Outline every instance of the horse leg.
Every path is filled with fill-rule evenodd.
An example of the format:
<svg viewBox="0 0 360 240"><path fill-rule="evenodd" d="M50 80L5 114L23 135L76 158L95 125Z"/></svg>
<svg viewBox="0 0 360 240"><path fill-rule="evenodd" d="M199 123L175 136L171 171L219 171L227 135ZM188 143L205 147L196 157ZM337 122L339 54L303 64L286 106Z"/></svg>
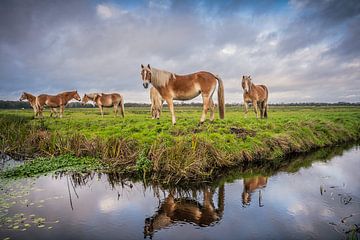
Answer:
<svg viewBox="0 0 360 240"><path fill-rule="evenodd" d="M263 118L264 114L264 101L260 102L259 102L260 116L261 120Z"/></svg>
<svg viewBox="0 0 360 240"><path fill-rule="evenodd" d="M263 112L262 110L263 115L263 118L265 118L266 107L266 103L264 100L262 104L262 108Z"/></svg>
<svg viewBox="0 0 360 240"><path fill-rule="evenodd" d="M34 114L34 118L38 117L37 116L37 113L36 106L32 106L33 108Z"/></svg>
<svg viewBox="0 0 360 240"><path fill-rule="evenodd" d="M207 112L209 108L210 99L209 95L202 94L204 95L202 95L203 99L203 110L202 115L200 121L200 123L203 123L205 121Z"/></svg>
<svg viewBox="0 0 360 240"><path fill-rule="evenodd" d="M264 106L265 104L264 109L264 118L268 118L268 104L266 100L265 102Z"/></svg>
<svg viewBox="0 0 360 240"><path fill-rule="evenodd" d="M58 112L57 108L53 108L53 109L55 113L55 117L61 118L60 117L60 113L61 109L60 107Z"/></svg>
<svg viewBox="0 0 360 240"><path fill-rule="evenodd" d="M151 110L152 119L155 119L156 117L156 111L153 107Z"/></svg>
<svg viewBox="0 0 360 240"><path fill-rule="evenodd" d="M215 113L214 109L215 111L215 106L213 101L211 97L210 101L209 105L210 103L210 121L213 121L214 119Z"/></svg>
<svg viewBox="0 0 360 240"><path fill-rule="evenodd" d="M245 118L247 118L248 108L248 104L244 99L244 110Z"/></svg>
<svg viewBox="0 0 360 240"><path fill-rule="evenodd" d="M60 107L60 118L64 117L63 116L64 110L64 107L66 106L62 105Z"/></svg>
<svg viewBox="0 0 360 240"><path fill-rule="evenodd" d="M172 124L175 125L176 123L176 119L174 111L173 100L172 98L168 98L170 99L166 99L166 100L168 104L168 106L172 116Z"/></svg>
<svg viewBox="0 0 360 240"><path fill-rule="evenodd" d="M258 110L257 101L255 100L253 100L253 105L256 116L257 119L258 117Z"/></svg>
<svg viewBox="0 0 360 240"><path fill-rule="evenodd" d="M103 106L101 105L99 105L100 113L101 111L101 116L104 117L103 112Z"/></svg>
<svg viewBox="0 0 360 240"><path fill-rule="evenodd" d="M115 117L117 117L117 114L118 104L114 104L114 109Z"/></svg>
<svg viewBox="0 0 360 240"><path fill-rule="evenodd" d="M57 110L57 108L51 108L51 117L53 113L54 115L55 113L55 117L60 117L59 114L60 114Z"/></svg>
<svg viewBox="0 0 360 240"><path fill-rule="evenodd" d="M42 111L43 111L42 107L38 106L37 110L38 112L37 113L39 118L43 118L43 116Z"/></svg>

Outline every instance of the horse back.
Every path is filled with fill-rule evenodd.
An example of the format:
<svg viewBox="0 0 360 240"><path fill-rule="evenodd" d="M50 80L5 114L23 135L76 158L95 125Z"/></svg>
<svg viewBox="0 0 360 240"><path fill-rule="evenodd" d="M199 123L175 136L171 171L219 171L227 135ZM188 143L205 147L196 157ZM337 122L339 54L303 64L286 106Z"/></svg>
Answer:
<svg viewBox="0 0 360 240"><path fill-rule="evenodd" d="M159 89L159 91L166 100L166 95L171 91L174 95L174 99L179 100L188 100L192 99L200 94L201 92L206 93L211 93L215 89L217 82L216 78L213 74L203 71L198 72L186 75L175 75L175 79L171 79L166 89Z"/></svg>
<svg viewBox="0 0 360 240"><path fill-rule="evenodd" d="M98 96L95 102L99 105L107 106L111 106L115 104L116 105L120 103L122 98L120 94L116 93L106 94L103 93L99 96Z"/></svg>
<svg viewBox="0 0 360 240"><path fill-rule="evenodd" d="M257 96L258 100L267 100L268 98L268 90L266 86L264 85L252 85L254 86L254 90Z"/></svg>
<svg viewBox="0 0 360 240"><path fill-rule="evenodd" d="M44 105L48 103L46 102L50 99L52 98L50 97L54 97L54 96L46 94L41 94L37 96L37 100L39 105L43 106Z"/></svg>

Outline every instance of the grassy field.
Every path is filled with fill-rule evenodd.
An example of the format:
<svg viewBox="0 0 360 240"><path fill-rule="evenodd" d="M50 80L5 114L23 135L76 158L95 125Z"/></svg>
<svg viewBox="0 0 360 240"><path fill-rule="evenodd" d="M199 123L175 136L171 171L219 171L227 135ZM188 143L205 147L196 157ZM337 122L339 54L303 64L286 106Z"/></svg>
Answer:
<svg viewBox="0 0 360 240"><path fill-rule="evenodd" d="M176 107L177 125L172 126L170 115L166 107L159 121L150 118L149 109L137 107L125 109L125 118L115 117L109 108L107 114L102 119L97 109L66 109L64 118L60 119L47 117L43 120L33 120L31 110L0 110L0 151L14 156L39 157L43 164L47 158L50 166L42 172L74 166L82 166L81 170L87 169L82 165L92 166L97 169L101 168L126 172L130 174L141 174L145 177L166 182L172 181L191 180L200 181L210 179L221 171L250 161L259 160L266 161L279 158L294 152L306 152L312 149L360 139L360 108L356 107L271 107L268 120L258 120L252 111L246 119L240 107L227 107L224 120L219 120L217 115L214 122L206 122L199 127L198 123L201 112L201 107ZM87 159L70 161L60 156L76 156L72 159ZM29 165L37 163L35 158ZM96 159L89 164L89 158ZM8 176L18 174L14 171Z"/></svg>

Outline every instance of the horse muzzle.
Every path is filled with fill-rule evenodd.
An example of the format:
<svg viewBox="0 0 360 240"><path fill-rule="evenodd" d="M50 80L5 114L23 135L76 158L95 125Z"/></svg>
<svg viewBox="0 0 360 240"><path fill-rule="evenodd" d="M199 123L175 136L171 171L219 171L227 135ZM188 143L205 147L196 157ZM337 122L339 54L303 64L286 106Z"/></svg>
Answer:
<svg viewBox="0 0 360 240"><path fill-rule="evenodd" d="M148 88L149 84L150 83L143 83L143 86L146 90Z"/></svg>

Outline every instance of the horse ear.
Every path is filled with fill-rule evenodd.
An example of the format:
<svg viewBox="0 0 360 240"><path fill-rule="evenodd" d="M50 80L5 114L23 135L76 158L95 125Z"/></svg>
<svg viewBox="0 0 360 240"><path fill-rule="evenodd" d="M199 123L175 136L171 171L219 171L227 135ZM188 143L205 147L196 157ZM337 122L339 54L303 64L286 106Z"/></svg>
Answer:
<svg viewBox="0 0 360 240"><path fill-rule="evenodd" d="M142 70L144 67L144 65L142 63L141 66Z"/></svg>
<svg viewBox="0 0 360 240"><path fill-rule="evenodd" d="M151 69L150 64L149 64L146 66L150 69Z"/></svg>

